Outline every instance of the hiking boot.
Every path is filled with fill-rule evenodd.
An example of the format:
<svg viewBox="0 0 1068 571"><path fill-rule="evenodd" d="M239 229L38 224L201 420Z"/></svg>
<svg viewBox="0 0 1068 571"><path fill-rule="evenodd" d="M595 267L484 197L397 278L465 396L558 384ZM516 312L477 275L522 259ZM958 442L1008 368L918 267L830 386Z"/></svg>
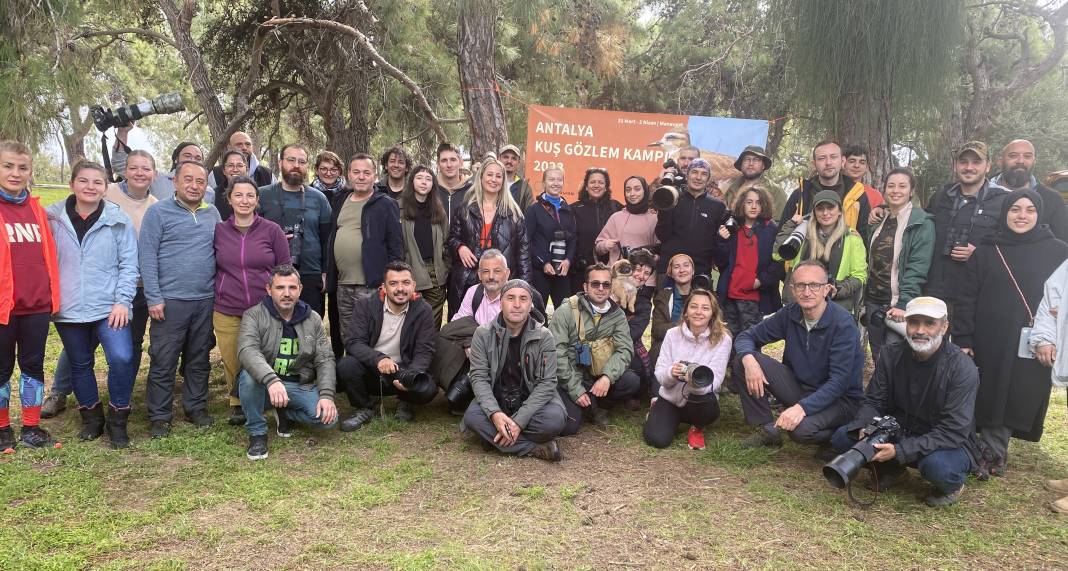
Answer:
<svg viewBox="0 0 1068 571"><path fill-rule="evenodd" d="M204 428L212 426L214 421L212 417L204 410L200 409L195 411L185 413L185 420L190 423L199 428Z"/></svg>
<svg viewBox="0 0 1068 571"><path fill-rule="evenodd" d="M605 409L592 403L589 408L592 421L594 425L600 428L606 428L609 424L609 415Z"/></svg>
<svg viewBox="0 0 1068 571"><path fill-rule="evenodd" d="M923 501L930 507L948 507L958 502L965 486L962 485L959 489L950 493L942 494L933 494L926 497Z"/></svg>
<svg viewBox="0 0 1068 571"><path fill-rule="evenodd" d="M47 419L55 417L67 409L67 395L51 394L45 398L40 411L40 418Z"/></svg>
<svg viewBox="0 0 1068 571"><path fill-rule="evenodd" d="M829 445L819 445L815 451L814 458L821 463L828 463L838 456Z"/></svg>
<svg viewBox="0 0 1068 571"><path fill-rule="evenodd" d="M150 432L151 438L156 439L169 436L171 431L171 424L169 421L159 420L155 420L150 422Z"/></svg>
<svg viewBox="0 0 1068 571"><path fill-rule="evenodd" d="M242 426L246 424L247 419L241 406L233 406L227 423L232 426Z"/></svg>
<svg viewBox="0 0 1068 571"><path fill-rule="evenodd" d="M284 438L290 438L292 435L292 423L288 417L285 408L279 408L275 410L277 422L276 429L278 436Z"/></svg>
<svg viewBox="0 0 1068 571"><path fill-rule="evenodd" d="M353 415L340 423L339 430L343 432L349 432L357 430L361 428L372 420L374 415L373 411L370 409L357 409Z"/></svg>
<svg viewBox="0 0 1068 571"><path fill-rule="evenodd" d="M20 438L21 442L26 446L33 449L51 447L55 442L49 433L45 430L37 426L28 427L24 426L21 431Z"/></svg>
<svg viewBox="0 0 1068 571"><path fill-rule="evenodd" d="M691 450L705 450L705 440L703 430L691 425L688 431L688 445Z"/></svg>
<svg viewBox="0 0 1068 571"><path fill-rule="evenodd" d="M756 433L740 441L741 448L746 449L765 447L779 448L784 444L781 435L777 432L771 432L761 427Z"/></svg>
<svg viewBox="0 0 1068 571"><path fill-rule="evenodd" d="M640 401L636 398L625 399L624 406L628 411L639 411L641 407Z"/></svg>
<svg viewBox="0 0 1068 571"><path fill-rule="evenodd" d="M268 456L268 449L267 444L268 440L267 435L253 435L249 437L249 443L246 456L249 460L253 461L266 459Z"/></svg>
<svg viewBox="0 0 1068 571"><path fill-rule="evenodd" d="M414 420L415 416L414 406L410 403L402 400L398 400L397 407L395 413L395 419L400 422L409 423Z"/></svg>
<svg viewBox="0 0 1068 571"><path fill-rule="evenodd" d="M83 441L90 441L99 438L103 433L105 419L102 404L99 402L91 408L78 408L82 421L81 429L78 434L79 439Z"/></svg>
<svg viewBox="0 0 1068 571"><path fill-rule="evenodd" d="M9 426L0 429L0 453L6 453L13 452L17 445L17 442L15 438L13 429Z"/></svg>
<svg viewBox="0 0 1068 571"><path fill-rule="evenodd" d="M1060 480L1050 480L1046 481L1044 486L1046 490L1057 493L1064 494L1068 494L1068 479L1062 479Z"/></svg>
<svg viewBox="0 0 1068 571"><path fill-rule="evenodd" d="M901 484L910 478L908 471L904 469L895 473L878 474L873 471L871 475L871 479L865 484L865 488L874 492L881 493Z"/></svg>
<svg viewBox="0 0 1068 571"><path fill-rule="evenodd" d="M129 439L127 429L128 418L132 411L131 408L118 409L110 407L106 421L105 427L112 449L118 449L127 448L129 445Z"/></svg>
<svg viewBox="0 0 1068 571"><path fill-rule="evenodd" d="M562 458L558 443L555 439L553 439L546 443L536 445L530 454L533 457L549 462L560 462Z"/></svg>
<svg viewBox="0 0 1068 571"><path fill-rule="evenodd" d="M998 458L993 461L989 466L988 470L990 475L996 477L1004 477L1006 473L1006 459Z"/></svg>
<svg viewBox="0 0 1068 571"><path fill-rule="evenodd" d="M1057 513L1064 514L1068 514L1068 495L1048 504L1051 510Z"/></svg>

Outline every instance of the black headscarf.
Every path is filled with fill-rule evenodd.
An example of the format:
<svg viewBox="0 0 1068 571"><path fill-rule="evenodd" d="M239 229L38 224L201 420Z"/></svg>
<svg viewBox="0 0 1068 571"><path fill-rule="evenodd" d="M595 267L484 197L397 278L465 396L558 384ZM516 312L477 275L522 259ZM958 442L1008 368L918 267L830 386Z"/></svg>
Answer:
<svg viewBox="0 0 1068 571"><path fill-rule="evenodd" d="M1042 199L1038 193L1029 189L1012 191L1004 200L1002 213L997 234L993 238L993 243L1000 245L1010 245L1027 244L1055 238L1048 225L1038 223L1030 230L1021 234L1016 232L1009 228L1008 223L1009 212L1012 206L1019 201L1026 198L1034 204L1040 219L1043 207Z"/></svg>
<svg viewBox="0 0 1068 571"><path fill-rule="evenodd" d="M631 204L624 195L624 202L626 210L630 213L636 215L645 214L649 209L650 195L648 182L642 176L630 176L624 182L624 188L626 187L626 183L633 179L639 180L643 189L643 198L636 204Z"/></svg>

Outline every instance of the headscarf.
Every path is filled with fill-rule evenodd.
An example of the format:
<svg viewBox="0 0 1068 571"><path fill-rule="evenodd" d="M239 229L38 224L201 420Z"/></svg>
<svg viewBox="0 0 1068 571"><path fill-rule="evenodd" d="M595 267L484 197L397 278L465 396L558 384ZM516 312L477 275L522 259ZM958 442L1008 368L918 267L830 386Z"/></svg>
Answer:
<svg viewBox="0 0 1068 571"><path fill-rule="evenodd" d="M629 176L624 182L624 188L626 188L626 183L633 178L639 180L643 189L643 198L636 204L631 204L624 195L624 201L626 210L631 214L638 215L645 214L649 209L650 195L648 183L642 176Z"/></svg>
<svg viewBox="0 0 1068 571"><path fill-rule="evenodd" d="M1027 189L1010 192L1004 200L1002 213L999 223L998 231L992 239L993 243L999 245L1012 245L1027 244L1055 238L1048 225L1038 223L1030 230L1022 234L1013 231L1008 225L1008 218L1011 207L1019 201L1026 198L1033 203L1040 219L1043 207L1042 198L1034 191Z"/></svg>

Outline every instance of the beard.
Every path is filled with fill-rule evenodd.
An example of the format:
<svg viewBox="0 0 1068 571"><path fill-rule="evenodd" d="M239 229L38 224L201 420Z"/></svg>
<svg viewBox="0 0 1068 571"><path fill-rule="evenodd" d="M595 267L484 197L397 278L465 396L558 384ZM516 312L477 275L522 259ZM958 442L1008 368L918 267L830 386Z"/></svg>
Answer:
<svg viewBox="0 0 1068 571"><path fill-rule="evenodd" d="M926 340L916 340L911 337L907 339L910 346L914 352L922 354L927 354L931 353L941 345L944 335L940 334Z"/></svg>
<svg viewBox="0 0 1068 571"><path fill-rule="evenodd" d="M1017 167L1005 171L1000 179L1011 189L1017 189L1026 187L1030 185L1031 170L1025 168Z"/></svg>
<svg viewBox="0 0 1068 571"><path fill-rule="evenodd" d="M760 171L755 173L750 173L742 172L742 176L744 180L748 181L752 181L758 179L763 175L764 171Z"/></svg>
<svg viewBox="0 0 1068 571"><path fill-rule="evenodd" d="M304 173L297 169L283 171L283 179L286 184L292 186L303 185L305 178L305 173Z"/></svg>

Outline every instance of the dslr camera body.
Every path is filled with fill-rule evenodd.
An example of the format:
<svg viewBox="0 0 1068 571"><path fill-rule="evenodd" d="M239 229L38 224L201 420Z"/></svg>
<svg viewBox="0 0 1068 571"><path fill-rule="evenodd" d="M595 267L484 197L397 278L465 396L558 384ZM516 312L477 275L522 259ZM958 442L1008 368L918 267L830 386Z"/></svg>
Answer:
<svg viewBox="0 0 1068 571"><path fill-rule="evenodd" d="M662 164L665 169L672 168L676 169L676 174L667 173L657 181L657 186L653 191L651 195L651 204L653 208L659 211L664 211L673 209L676 205L678 201L680 192L685 188L686 182L686 177L682 174L677 172L677 165L673 159L668 159Z"/></svg>
<svg viewBox="0 0 1068 571"><path fill-rule="evenodd" d="M873 417L871 422L862 430L863 437L850 449L833 459L823 467L822 472L829 483L836 488L843 489L849 485L861 468L870 463L877 451L874 444L895 443L900 439L903 431L896 419L892 416Z"/></svg>

